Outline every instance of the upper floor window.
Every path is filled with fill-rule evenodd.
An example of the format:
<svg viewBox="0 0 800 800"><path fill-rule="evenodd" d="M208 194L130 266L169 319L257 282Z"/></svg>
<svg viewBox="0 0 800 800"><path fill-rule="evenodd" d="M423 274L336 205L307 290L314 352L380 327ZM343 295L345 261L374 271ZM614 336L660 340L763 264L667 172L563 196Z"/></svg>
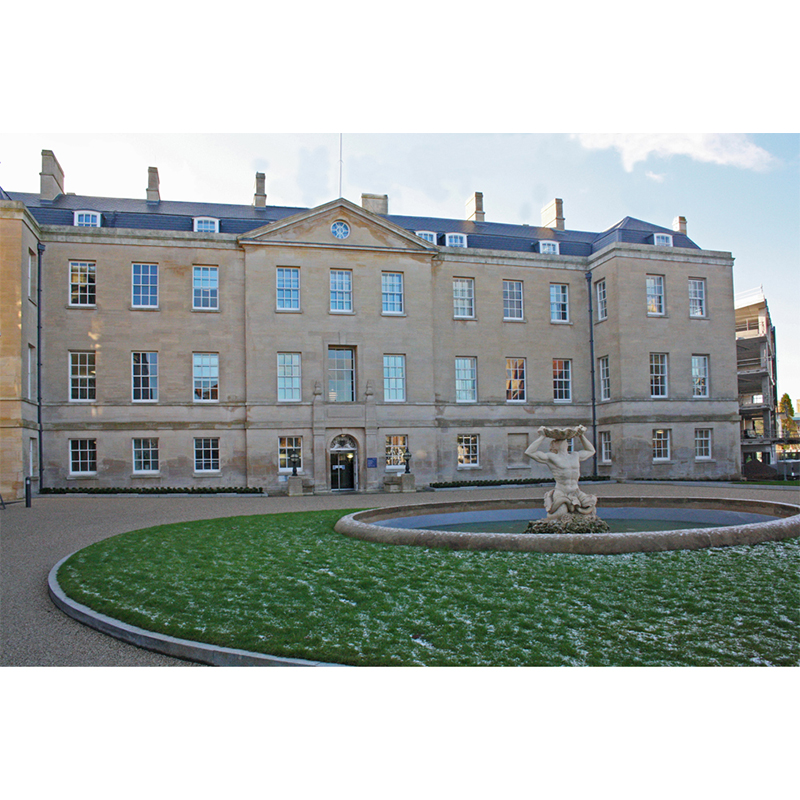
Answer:
<svg viewBox="0 0 800 800"><path fill-rule="evenodd" d="M665 313L665 304L664 277L659 275L646 275L646 298L647 314L650 316L663 316Z"/></svg>
<svg viewBox="0 0 800 800"><path fill-rule="evenodd" d="M196 266L193 269L193 308L199 310L219 310L219 304L218 267Z"/></svg>
<svg viewBox="0 0 800 800"><path fill-rule="evenodd" d="M137 308L158 308L158 266L154 264L132 264L132 307Z"/></svg>
<svg viewBox="0 0 800 800"><path fill-rule="evenodd" d="M96 266L94 262L86 262L70 261L70 306L94 306L96 302Z"/></svg>
<svg viewBox="0 0 800 800"><path fill-rule="evenodd" d="M654 236L654 246L667 246L671 247L673 244L673 239L672 235L668 234L660 233L656 233Z"/></svg>
<svg viewBox="0 0 800 800"><path fill-rule="evenodd" d="M467 235L459 233L447 233L445 236L445 243L447 247L466 248L467 246Z"/></svg>
<svg viewBox="0 0 800 800"><path fill-rule="evenodd" d="M539 241L539 252L543 254L560 254L559 242L547 241Z"/></svg>
<svg viewBox="0 0 800 800"><path fill-rule="evenodd" d="M693 355L691 363L692 367L692 396L698 398L705 398L709 397L709 357L706 355Z"/></svg>
<svg viewBox="0 0 800 800"><path fill-rule="evenodd" d="M28 270L27 268L28 278L27 282L28 286L28 298L34 302L37 302L38 270L37 255L31 250L29 250L28 257Z"/></svg>
<svg viewBox="0 0 800 800"><path fill-rule="evenodd" d="M526 399L526 360L523 358L506 358L506 402L524 402Z"/></svg>
<svg viewBox="0 0 800 800"><path fill-rule="evenodd" d="M569 300L568 285L564 284L550 284L550 302L551 322L569 322Z"/></svg>
<svg viewBox="0 0 800 800"><path fill-rule="evenodd" d="M277 369L278 379L278 402L301 402L301 353L278 353Z"/></svg>
<svg viewBox="0 0 800 800"><path fill-rule="evenodd" d="M610 357L605 356L598 359L598 368L600 384L600 401L606 401L611 399L609 358Z"/></svg>
<svg viewBox="0 0 800 800"><path fill-rule="evenodd" d="M194 217L194 232L208 232L215 233L219 232L219 219L208 217Z"/></svg>
<svg viewBox="0 0 800 800"><path fill-rule="evenodd" d="M524 311L523 306L523 281L503 280L503 318L506 320L522 320Z"/></svg>
<svg viewBox="0 0 800 800"><path fill-rule="evenodd" d="M219 353L193 353L193 374L194 396L195 402L219 402Z"/></svg>
<svg viewBox="0 0 800 800"><path fill-rule="evenodd" d="M156 402L158 398L158 352L133 352L132 357L132 401L137 402Z"/></svg>
<svg viewBox="0 0 800 800"><path fill-rule="evenodd" d="M595 284L596 288L597 306L598 320L606 320L608 315L607 302L607 291L605 279L601 279Z"/></svg>
<svg viewBox="0 0 800 800"><path fill-rule="evenodd" d="M463 403L470 403L477 402L477 359L474 357L457 357L455 361L456 391L456 402Z"/></svg>
<svg viewBox="0 0 800 800"><path fill-rule="evenodd" d="M70 352L70 401L94 401L96 397L96 355L94 351Z"/></svg>
<svg viewBox="0 0 800 800"><path fill-rule="evenodd" d="M437 233L430 231L415 231L416 235L422 239L428 242L433 244L437 244Z"/></svg>
<svg viewBox="0 0 800 800"><path fill-rule="evenodd" d="M668 357L666 353L650 353L650 396L653 398L664 398L668 396Z"/></svg>
<svg viewBox="0 0 800 800"><path fill-rule="evenodd" d="M691 317L703 317L707 316L706 305L706 283L705 279L689 279L688 283L689 293L690 309L689 313Z"/></svg>
<svg viewBox="0 0 800 800"><path fill-rule="evenodd" d="M553 373L553 396L555 402L572 402L571 385L571 360L557 359L553 359L552 363Z"/></svg>
<svg viewBox="0 0 800 800"><path fill-rule="evenodd" d="M342 347L328 347L328 397L330 402L354 402L356 397L355 349Z"/></svg>
<svg viewBox="0 0 800 800"><path fill-rule="evenodd" d="M453 283L454 313L454 317L461 318L475 318L474 292L474 279L468 278L454 278Z"/></svg>
<svg viewBox="0 0 800 800"><path fill-rule="evenodd" d="M330 312L352 312L353 308L352 295L352 271L348 270L330 270Z"/></svg>
<svg viewBox="0 0 800 800"><path fill-rule="evenodd" d="M300 310L300 305L299 268L279 268L277 270L277 310Z"/></svg>
<svg viewBox="0 0 800 800"><path fill-rule="evenodd" d="M403 273L396 273L384 272L381 276L382 304L382 314L404 314L404 308Z"/></svg>
<svg viewBox="0 0 800 800"><path fill-rule="evenodd" d="M74 211L74 226L83 227L101 227L101 215L99 212L89 211Z"/></svg>
<svg viewBox="0 0 800 800"><path fill-rule="evenodd" d="M389 402L404 402L406 398L405 359L404 355L399 354L397 355L383 355L384 373L384 401Z"/></svg>

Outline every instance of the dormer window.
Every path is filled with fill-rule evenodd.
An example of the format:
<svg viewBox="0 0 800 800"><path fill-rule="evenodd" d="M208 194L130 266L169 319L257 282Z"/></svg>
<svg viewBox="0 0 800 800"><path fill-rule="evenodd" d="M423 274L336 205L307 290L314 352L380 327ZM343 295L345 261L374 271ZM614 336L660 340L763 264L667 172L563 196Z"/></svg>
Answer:
<svg viewBox="0 0 800 800"><path fill-rule="evenodd" d="M428 242L433 244L437 244L437 233L430 231L416 231L415 234L422 239Z"/></svg>
<svg viewBox="0 0 800 800"><path fill-rule="evenodd" d="M80 227L101 227L101 215L99 212L89 211L74 211L74 225Z"/></svg>
<svg viewBox="0 0 800 800"><path fill-rule="evenodd" d="M194 232L216 233L219 232L219 220L215 218L205 217L194 217Z"/></svg>
<svg viewBox="0 0 800 800"><path fill-rule="evenodd" d="M655 233L654 236L654 245L658 246L673 247L673 238L671 234Z"/></svg>
<svg viewBox="0 0 800 800"><path fill-rule="evenodd" d="M543 254L548 254L559 255L559 243L551 241L539 241L539 252Z"/></svg>
<svg viewBox="0 0 800 800"><path fill-rule="evenodd" d="M452 247L467 248L467 235L459 233L446 233L446 246Z"/></svg>

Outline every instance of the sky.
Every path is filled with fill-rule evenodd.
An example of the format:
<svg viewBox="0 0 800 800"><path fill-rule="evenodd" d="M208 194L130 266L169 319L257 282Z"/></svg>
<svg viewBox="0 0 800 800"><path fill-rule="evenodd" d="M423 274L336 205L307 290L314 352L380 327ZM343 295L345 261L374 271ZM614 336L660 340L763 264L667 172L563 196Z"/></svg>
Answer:
<svg viewBox="0 0 800 800"><path fill-rule="evenodd" d="M763 287L778 337L778 394L788 393L796 405L800 399L800 320L797 310L800 284L800 134L540 133L341 133L245 133L241 134L119 133L0 133L0 186L9 191L38 192L42 148L54 151L65 172L66 191L95 196L145 197L148 166L158 166L162 199L251 204L255 172L265 172L268 205L313 207L338 197L341 178L341 195L360 205L362 193L388 194L390 213L464 219L466 201L476 190L483 193L487 221L539 224L541 208L556 196L563 199L567 229L603 231L627 215L670 228L675 215L686 216L689 237L703 249L730 252L734 257L735 293Z"/></svg>

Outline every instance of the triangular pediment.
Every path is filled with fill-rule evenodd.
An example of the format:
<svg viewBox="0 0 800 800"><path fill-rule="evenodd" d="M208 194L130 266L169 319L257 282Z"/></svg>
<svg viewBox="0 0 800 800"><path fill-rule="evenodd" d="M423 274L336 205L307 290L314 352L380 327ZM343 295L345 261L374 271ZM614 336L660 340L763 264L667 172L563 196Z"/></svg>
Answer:
<svg viewBox="0 0 800 800"><path fill-rule="evenodd" d="M413 234L378 215L371 213L342 197L323 205L304 211L250 231L240 237L240 242L272 244L285 243L348 248L403 249L424 252L431 247ZM344 227L335 223L345 223Z"/></svg>

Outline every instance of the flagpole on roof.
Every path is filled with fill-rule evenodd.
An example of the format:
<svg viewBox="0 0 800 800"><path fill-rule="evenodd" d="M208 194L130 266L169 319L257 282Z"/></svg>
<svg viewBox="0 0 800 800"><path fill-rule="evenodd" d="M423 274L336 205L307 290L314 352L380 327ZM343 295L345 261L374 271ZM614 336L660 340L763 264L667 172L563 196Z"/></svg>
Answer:
<svg viewBox="0 0 800 800"><path fill-rule="evenodd" d="M342 136L341 132L339 137L340 141L340 148L339 171L339 197L342 198L342 170L343 166L342 155Z"/></svg>

